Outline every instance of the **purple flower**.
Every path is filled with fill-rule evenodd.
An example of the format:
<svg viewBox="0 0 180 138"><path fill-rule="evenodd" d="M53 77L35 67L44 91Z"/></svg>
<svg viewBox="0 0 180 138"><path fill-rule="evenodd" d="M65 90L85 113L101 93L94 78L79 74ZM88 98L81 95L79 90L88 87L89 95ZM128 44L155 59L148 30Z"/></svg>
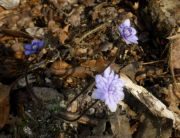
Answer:
<svg viewBox="0 0 180 138"><path fill-rule="evenodd" d="M124 84L123 82L115 72L109 67L104 71L103 75L96 75L95 80L96 84L96 88L93 92L92 94L92 98L97 99L99 99L105 102L105 103L109 108L111 112L115 112L117 108L117 104L120 103L118 102L124 99L124 95L123 88Z"/></svg>
<svg viewBox="0 0 180 138"><path fill-rule="evenodd" d="M121 34L121 35L126 43L126 44L130 44L134 43L138 44L138 37L136 35L137 32L136 32L135 28L131 27L130 24L130 20L128 19L126 19L118 28Z"/></svg>
<svg viewBox="0 0 180 138"><path fill-rule="evenodd" d="M25 44L24 49L25 49L24 53L25 51L25 55L30 55L38 52L44 45L44 41L40 40L34 40L30 43L32 44Z"/></svg>

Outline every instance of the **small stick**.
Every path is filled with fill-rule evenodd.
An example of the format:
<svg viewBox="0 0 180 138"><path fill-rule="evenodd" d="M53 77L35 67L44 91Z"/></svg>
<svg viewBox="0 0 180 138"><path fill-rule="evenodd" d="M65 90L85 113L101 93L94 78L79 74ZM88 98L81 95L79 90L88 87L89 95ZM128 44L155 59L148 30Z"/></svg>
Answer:
<svg viewBox="0 0 180 138"><path fill-rule="evenodd" d="M164 62L166 60L158 60L156 61L146 62L142 63L142 65L146 65L153 64L161 62Z"/></svg>
<svg viewBox="0 0 180 138"><path fill-rule="evenodd" d="M96 32L102 28L106 26L109 24L109 22L104 23L98 26L92 30L91 30L82 35L80 38L75 38L75 40L74 40L75 43L80 43L81 41L90 35ZM111 22L111 21L110 21Z"/></svg>

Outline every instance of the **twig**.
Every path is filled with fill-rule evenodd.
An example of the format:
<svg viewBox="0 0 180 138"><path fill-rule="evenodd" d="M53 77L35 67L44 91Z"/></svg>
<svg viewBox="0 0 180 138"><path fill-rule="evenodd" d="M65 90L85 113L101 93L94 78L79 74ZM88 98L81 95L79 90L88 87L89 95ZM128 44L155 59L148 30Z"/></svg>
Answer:
<svg viewBox="0 0 180 138"><path fill-rule="evenodd" d="M156 61L146 62L142 63L142 65L146 65L153 64L161 62L164 62L166 60L158 60Z"/></svg>
<svg viewBox="0 0 180 138"><path fill-rule="evenodd" d="M84 39L90 35L96 32L102 28L108 25L109 23L110 22L105 22L107 23L104 23L98 26L92 30L89 31L84 34L79 38L75 38L74 42L77 43L79 43Z"/></svg>
<svg viewBox="0 0 180 138"><path fill-rule="evenodd" d="M154 114L158 116L168 118L173 120L173 127L176 129L180 130L180 116L167 108L163 103L154 96L143 87L133 83L126 75L122 74L121 75L121 79L123 79L125 83L125 86L133 96L134 96L141 102Z"/></svg>

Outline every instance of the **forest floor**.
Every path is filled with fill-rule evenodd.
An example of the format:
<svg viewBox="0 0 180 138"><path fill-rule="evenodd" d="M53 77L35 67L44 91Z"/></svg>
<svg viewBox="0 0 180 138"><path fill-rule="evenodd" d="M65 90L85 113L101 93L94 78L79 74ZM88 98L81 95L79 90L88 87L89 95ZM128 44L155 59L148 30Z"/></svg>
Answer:
<svg viewBox="0 0 180 138"><path fill-rule="evenodd" d="M147 9L149 5L148 0L51 0L24 0L11 2L3 4L2 0L0 11L0 83L0 138L88 138L176 138L180 137L179 126L175 126L173 120L151 112L154 105L147 106L145 103L129 92L130 90L124 87L125 99L119 102L116 112L111 112L103 101L96 101L90 96L96 87L95 80L95 76L102 73L109 65L118 74L122 73L129 77L133 83L144 88L168 108L172 112L180 116L180 100L178 70L180 66L178 60L180 48L176 48L172 57L171 45L169 37L174 35L163 31L164 35L157 30L157 26ZM127 19L129 19L133 28L137 31L138 43L127 44L118 28ZM33 50L26 47L27 45L31 45L35 39L44 44L41 48ZM174 46L179 45L179 40L174 43Z"/></svg>

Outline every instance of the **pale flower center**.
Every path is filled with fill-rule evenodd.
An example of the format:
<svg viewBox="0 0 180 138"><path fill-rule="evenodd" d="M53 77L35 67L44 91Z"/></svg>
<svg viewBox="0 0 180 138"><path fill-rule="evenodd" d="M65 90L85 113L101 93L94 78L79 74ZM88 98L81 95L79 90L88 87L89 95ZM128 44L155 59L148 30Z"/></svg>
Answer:
<svg viewBox="0 0 180 138"><path fill-rule="evenodd" d="M113 83L111 81L111 83L108 88L108 92L109 94L113 94L115 92L115 88Z"/></svg>
<svg viewBox="0 0 180 138"><path fill-rule="evenodd" d="M37 45L33 45L32 48L34 50L35 50L39 47Z"/></svg>

